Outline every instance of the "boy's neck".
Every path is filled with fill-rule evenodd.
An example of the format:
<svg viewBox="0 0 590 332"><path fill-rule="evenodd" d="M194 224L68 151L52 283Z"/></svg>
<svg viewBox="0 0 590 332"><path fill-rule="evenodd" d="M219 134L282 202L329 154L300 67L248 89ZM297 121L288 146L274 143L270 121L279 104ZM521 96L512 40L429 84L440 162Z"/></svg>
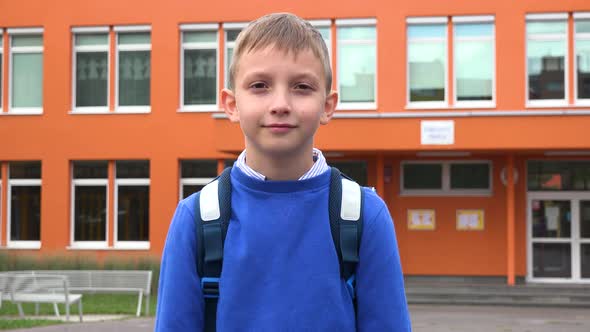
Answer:
<svg viewBox="0 0 590 332"><path fill-rule="evenodd" d="M313 156L313 149L307 149L299 153L292 153L288 155L274 155L270 156L257 153L247 148L246 149L246 164L255 171L265 176L267 180L277 180L282 181L297 180L307 172L310 170L314 163Z"/></svg>

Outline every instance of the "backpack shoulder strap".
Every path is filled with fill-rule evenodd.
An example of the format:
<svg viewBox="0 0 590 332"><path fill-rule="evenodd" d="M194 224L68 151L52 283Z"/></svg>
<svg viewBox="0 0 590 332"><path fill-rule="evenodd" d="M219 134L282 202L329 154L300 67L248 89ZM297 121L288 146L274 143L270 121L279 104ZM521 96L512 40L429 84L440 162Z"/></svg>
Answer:
<svg viewBox="0 0 590 332"><path fill-rule="evenodd" d="M354 297L354 277L357 264L359 260L359 251L363 225L362 218L362 211L364 198L362 188L355 182L343 174L338 169L331 167L331 176L329 198L329 208L330 226L335 247L337 252L340 265L340 273L342 278L346 281L352 296Z"/></svg>
<svg viewBox="0 0 590 332"><path fill-rule="evenodd" d="M197 271L201 279L201 286L205 302L204 318L205 322L205 331L216 331L216 314L219 295L219 278L221 274L223 259L223 248L231 214L231 181L230 176L231 168L226 168L221 175L205 186L200 192L196 201L195 216L197 235Z"/></svg>

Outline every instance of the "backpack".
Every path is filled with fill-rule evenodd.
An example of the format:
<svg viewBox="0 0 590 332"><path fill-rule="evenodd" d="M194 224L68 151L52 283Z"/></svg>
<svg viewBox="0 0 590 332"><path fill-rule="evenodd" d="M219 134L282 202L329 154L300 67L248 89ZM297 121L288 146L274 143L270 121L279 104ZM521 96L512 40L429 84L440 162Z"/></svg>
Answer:
<svg viewBox="0 0 590 332"><path fill-rule="evenodd" d="M204 314L205 326L204 331L216 331L216 322L217 306L219 295L219 280L222 268L224 243L228 228L231 215L231 167L228 167L215 179L203 188L196 200L195 217L198 244L197 253L197 271L201 279L201 286L205 303ZM362 231L362 209L364 197L362 188L355 182L332 166L328 202L331 234L338 257L341 277L345 281L353 302L356 316L355 275L356 266L359 260L359 250Z"/></svg>

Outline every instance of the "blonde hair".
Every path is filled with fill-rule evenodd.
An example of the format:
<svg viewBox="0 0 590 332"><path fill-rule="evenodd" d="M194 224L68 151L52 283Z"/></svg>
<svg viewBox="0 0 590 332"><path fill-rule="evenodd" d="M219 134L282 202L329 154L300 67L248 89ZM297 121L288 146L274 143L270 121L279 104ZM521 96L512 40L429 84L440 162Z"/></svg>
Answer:
<svg viewBox="0 0 590 332"><path fill-rule="evenodd" d="M331 89L332 79L332 74L328 50L321 34L308 22L295 15L288 13L273 13L259 18L251 23L238 35L229 71L229 86L232 90L235 85L235 77L239 61L242 55L246 53L259 50L272 45L273 47L286 53L292 52L296 56L300 51L311 50L315 56L319 59L324 69L324 75L326 82L326 92L329 93Z"/></svg>

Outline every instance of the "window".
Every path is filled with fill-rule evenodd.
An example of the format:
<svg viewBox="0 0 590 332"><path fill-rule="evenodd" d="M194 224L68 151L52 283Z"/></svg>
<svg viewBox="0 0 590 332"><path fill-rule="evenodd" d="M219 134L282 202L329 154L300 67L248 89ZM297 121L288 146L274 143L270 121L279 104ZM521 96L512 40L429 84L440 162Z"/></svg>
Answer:
<svg viewBox="0 0 590 332"><path fill-rule="evenodd" d="M9 83L9 112L13 113L36 114L42 113L43 101L43 29L32 28L30 29L8 29L8 33L10 38Z"/></svg>
<svg viewBox="0 0 590 332"><path fill-rule="evenodd" d="M217 176L217 161L213 160L184 160L180 162L181 174L179 198L183 199L200 190Z"/></svg>
<svg viewBox="0 0 590 332"><path fill-rule="evenodd" d="M347 109L376 109L376 67L377 63L376 58L376 19L356 20L346 20L336 20L337 30L338 76L338 89L340 97L340 108Z"/></svg>
<svg viewBox="0 0 590 332"><path fill-rule="evenodd" d="M40 249L40 234L41 224L40 219L41 207L41 162L10 162L9 167L8 194L8 240L8 246L17 248L36 249Z"/></svg>
<svg viewBox="0 0 590 332"><path fill-rule="evenodd" d="M3 53L4 49L3 40L3 31L4 30L0 29L0 114L2 111L3 103L2 99L3 91L3 68L4 60Z"/></svg>
<svg viewBox="0 0 590 332"><path fill-rule="evenodd" d="M575 44L575 88L576 104L590 104L590 14L583 15L574 13L575 23L575 36L574 40Z"/></svg>
<svg viewBox="0 0 590 332"><path fill-rule="evenodd" d="M408 103L419 103L425 106L434 106L445 107L447 101L446 92L447 70L447 37L446 18L437 18L429 20L423 21L418 21L407 19L409 24L407 28L408 48L407 47L408 57Z"/></svg>
<svg viewBox="0 0 590 332"><path fill-rule="evenodd" d="M368 186L368 181L367 162L363 160L353 161L348 161L338 160L334 161L328 160L328 164L332 167L336 167L339 171L353 179L357 183L362 186Z"/></svg>
<svg viewBox="0 0 590 332"><path fill-rule="evenodd" d="M225 34L225 56L224 63L225 83L224 81L225 87L229 87L230 66L233 55L233 52L235 47L235 43L239 34L243 28L248 24L246 23L224 23L223 27Z"/></svg>
<svg viewBox="0 0 590 332"><path fill-rule="evenodd" d="M590 191L590 162L586 161L529 161L527 171L527 189L533 191Z"/></svg>
<svg viewBox="0 0 590 332"><path fill-rule="evenodd" d="M75 161L73 165L72 198L72 231L71 236L73 248L96 248L107 247L107 230L108 174L108 163L105 161Z"/></svg>
<svg viewBox="0 0 590 332"><path fill-rule="evenodd" d="M495 107L495 47L494 16L456 16L451 18L450 23L448 17L425 17L407 18L407 60L408 90L407 95L408 107L413 108L480 107ZM448 39L449 23L452 27L453 39L452 44ZM451 60L453 64L452 78L449 81L448 68ZM449 46L452 47L452 57L448 55ZM451 101L448 96L451 89L453 93Z"/></svg>
<svg viewBox="0 0 590 332"><path fill-rule="evenodd" d="M150 170L149 165L149 161L116 161L115 202L115 240L115 247L134 248L149 249L149 187L150 183L149 174Z"/></svg>
<svg viewBox="0 0 590 332"><path fill-rule="evenodd" d="M432 161L408 161L402 163L401 188L402 194L409 195L491 195L491 162L485 161L454 161L450 162Z"/></svg>
<svg viewBox="0 0 590 332"><path fill-rule="evenodd" d="M321 34L324 41L328 50L329 55L330 59L332 58L331 29L331 21L329 20L313 20L308 22Z"/></svg>
<svg viewBox="0 0 590 332"><path fill-rule="evenodd" d="M114 113L149 113L151 102L150 98L151 66L151 26L117 26L112 29L108 27L78 27L72 28L73 36L73 62L72 79L73 83L72 104L74 113L108 113L114 109ZM111 83L115 86L114 105L112 104L110 95ZM114 77L110 75L112 62L115 64ZM114 42L115 56L109 51ZM116 38L109 38L112 34Z"/></svg>
<svg viewBox="0 0 590 332"><path fill-rule="evenodd" d="M527 101L530 106L540 106L567 105L567 14L536 14L527 16L526 30L527 42L526 50L527 56Z"/></svg>
<svg viewBox="0 0 590 332"><path fill-rule="evenodd" d="M117 34L117 77L116 81L117 85L117 110L130 112L137 111L142 112L149 111L150 103L151 52L151 37L149 27L114 27Z"/></svg>
<svg viewBox="0 0 590 332"><path fill-rule="evenodd" d="M494 101L494 77L495 73L494 26L493 22L483 22L483 19L474 22L470 19L466 20L462 17L453 17L454 37L454 81L455 87L454 102L456 106L490 106L490 103Z"/></svg>
<svg viewBox="0 0 590 332"><path fill-rule="evenodd" d="M74 54L73 58L74 66L74 87L73 102L76 111L89 111L108 112L109 80L108 81L109 65L109 39L108 28L103 28L82 29L75 30L74 39Z"/></svg>
<svg viewBox="0 0 590 332"><path fill-rule="evenodd" d="M217 111L218 65L218 24L211 24L209 25L181 25L181 31L182 35L181 40L182 47L181 52L181 92L181 103L183 111Z"/></svg>

